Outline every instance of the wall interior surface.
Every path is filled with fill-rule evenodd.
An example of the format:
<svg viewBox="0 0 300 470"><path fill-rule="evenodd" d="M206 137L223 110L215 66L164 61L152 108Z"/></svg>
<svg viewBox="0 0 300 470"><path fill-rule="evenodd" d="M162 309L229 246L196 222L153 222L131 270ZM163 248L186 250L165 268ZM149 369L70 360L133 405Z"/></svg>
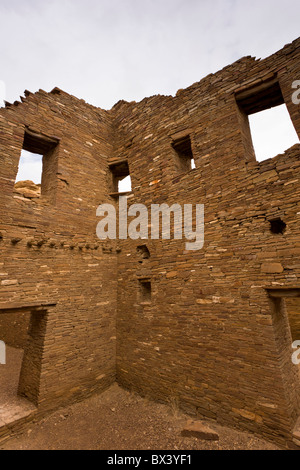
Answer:
<svg viewBox="0 0 300 470"><path fill-rule="evenodd" d="M25 93L25 98L0 110L0 336L10 322L8 309L13 309L14 315L31 305L52 304L43 322L42 358L35 397L37 406L49 408L102 391L116 380L123 386L156 400L166 402L175 400L181 408L189 413L255 432L284 445L292 441L292 433L300 414L299 368L292 364L292 337L290 322L297 323L299 300L283 300L287 289L296 295L300 287L300 236L299 225L300 203L300 145L296 145L283 154L259 163L255 159L247 115L263 108L285 103L300 138L300 106L292 103L293 82L300 79L300 38L263 61L246 57L184 90L179 90L176 96L154 96L139 103L119 101L109 112L98 109L56 88L51 92ZM186 251L185 240L99 240L96 235L96 208L103 203L118 205L118 199L113 192L111 167L126 161L132 181L128 204L141 203L150 209L151 204L205 204L205 244L200 251ZM14 188L22 148L40 149L45 155L41 197L27 197ZM195 161L196 169L188 169L177 149L182 145L189 147ZM273 233L270 229L273 220L282 220L286 226L281 233Z"/></svg>

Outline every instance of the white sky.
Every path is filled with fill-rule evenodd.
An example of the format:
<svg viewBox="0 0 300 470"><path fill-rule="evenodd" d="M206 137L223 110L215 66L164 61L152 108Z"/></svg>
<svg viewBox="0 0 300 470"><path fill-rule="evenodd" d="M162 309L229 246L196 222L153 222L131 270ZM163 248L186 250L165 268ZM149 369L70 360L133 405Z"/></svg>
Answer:
<svg viewBox="0 0 300 470"><path fill-rule="evenodd" d="M275 52L299 36L300 0L79 0L0 0L0 101L6 88L6 99L13 102L27 89L34 92L40 88L49 91L56 86L96 106L109 110L120 99L140 101L143 97L158 94L174 95L179 88L184 88L246 55L265 57Z"/></svg>
<svg viewBox="0 0 300 470"><path fill-rule="evenodd" d="M42 166L42 155L37 154L33 154L29 152L22 150L19 165L19 170L17 175L16 182L21 181L30 180L37 184L41 184Z"/></svg>
<svg viewBox="0 0 300 470"><path fill-rule="evenodd" d="M294 127L287 109L286 105L282 105L271 109L251 115L249 119L253 143L256 155L256 160L261 161L270 158L282 153L293 145L299 142L298 136Z"/></svg>

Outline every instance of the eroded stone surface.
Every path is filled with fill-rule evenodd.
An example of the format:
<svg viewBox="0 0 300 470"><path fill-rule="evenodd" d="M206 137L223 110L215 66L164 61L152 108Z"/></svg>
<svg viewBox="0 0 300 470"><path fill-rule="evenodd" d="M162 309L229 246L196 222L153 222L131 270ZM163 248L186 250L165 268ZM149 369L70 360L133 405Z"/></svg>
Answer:
<svg viewBox="0 0 300 470"><path fill-rule="evenodd" d="M195 437L199 439L206 440L210 440L215 441L219 440L219 436L217 432L213 431L208 425L200 421L189 420L186 424L185 428L182 431L182 436L187 437Z"/></svg>
<svg viewBox="0 0 300 470"><path fill-rule="evenodd" d="M36 198L41 196L41 185L37 185L31 181L30 180L26 180L24 181L20 181L15 184L14 188L15 192L16 192L28 198Z"/></svg>

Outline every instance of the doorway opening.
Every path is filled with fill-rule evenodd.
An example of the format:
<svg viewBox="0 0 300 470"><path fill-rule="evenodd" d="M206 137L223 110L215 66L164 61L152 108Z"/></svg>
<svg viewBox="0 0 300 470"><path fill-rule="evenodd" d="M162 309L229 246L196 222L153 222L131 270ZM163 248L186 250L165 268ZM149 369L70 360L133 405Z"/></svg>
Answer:
<svg viewBox="0 0 300 470"><path fill-rule="evenodd" d="M272 314L273 318L273 325L278 354L278 358L281 370L282 378L285 385L285 391L291 411L292 419L296 422L300 415L300 365L294 364L292 359L295 352L293 348L294 341L300 340L300 288L292 289L280 288L282 289L268 289L268 293L271 301Z"/></svg>
<svg viewBox="0 0 300 470"><path fill-rule="evenodd" d="M6 363L0 365L0 426L6 425L16 420L27 416L36 410L39 398L40 379L43 349L46 327L46 311L35 308L15 308L11 309L0 309L0 339L5 344L6 354Z"/></svg>

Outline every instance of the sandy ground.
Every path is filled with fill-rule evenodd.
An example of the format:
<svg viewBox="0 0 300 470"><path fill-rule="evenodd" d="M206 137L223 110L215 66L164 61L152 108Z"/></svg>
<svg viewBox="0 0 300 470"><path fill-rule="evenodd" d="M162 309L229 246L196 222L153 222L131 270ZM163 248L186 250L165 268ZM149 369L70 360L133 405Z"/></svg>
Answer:
<svg viewBox="0 0 300 470"><path fill-rule="evenodd" d="M216 425L210 425L214 430L218 431L220 438L219 442L211 442L181 436L181 431L188 417L182 414L172 407L151 402L136 395L123 390L118 385L114 385L101 395L95 396L80 403L61 409L37 423L33 423L23 434L3 444L0 448L6 450L149 450L193 450L258 449L273 450L277 447L252 435Z"/></svg>

